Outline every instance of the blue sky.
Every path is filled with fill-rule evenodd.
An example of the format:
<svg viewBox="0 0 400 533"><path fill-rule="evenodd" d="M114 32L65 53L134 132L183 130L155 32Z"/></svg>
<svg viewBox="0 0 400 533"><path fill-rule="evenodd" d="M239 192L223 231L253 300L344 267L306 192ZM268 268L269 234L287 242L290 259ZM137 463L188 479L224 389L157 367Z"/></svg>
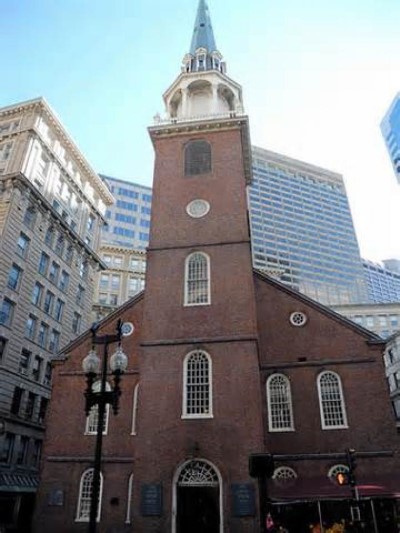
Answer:
<svg viewBox="0 0 400 533"><path fill-rule="evenodd" d="M400 256L400 186L396 184L379 130L380 120L400 86L400 41L398 30L400 7L398 0L246 0L208 0L217 44L228 64L228 74L243 85L245 105L250 118L252 143L343 173L363 255L374 260ZM146 130L156 112L163 112L162 93L178 74L182 57L188 51L198 0L154 0L0 0L0 31L1 67L0 106L41 96L46 98L93 167L100 172L150 185L152 177L153 151Z"/></svg>

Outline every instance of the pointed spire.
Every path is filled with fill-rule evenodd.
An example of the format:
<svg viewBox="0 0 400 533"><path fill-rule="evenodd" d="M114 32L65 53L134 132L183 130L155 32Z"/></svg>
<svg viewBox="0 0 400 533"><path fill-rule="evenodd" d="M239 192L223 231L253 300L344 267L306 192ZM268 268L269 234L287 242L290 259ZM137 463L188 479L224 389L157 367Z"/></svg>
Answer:
<svg viewBox="0 0 400 533"><path fill-rule="evenodd" d="M214 37L209 10L205 0L199 0L199 2L195 24L190 50L191 55L195 55L196 50L200 48L205 48L209 54L217 50Z"/></svg>

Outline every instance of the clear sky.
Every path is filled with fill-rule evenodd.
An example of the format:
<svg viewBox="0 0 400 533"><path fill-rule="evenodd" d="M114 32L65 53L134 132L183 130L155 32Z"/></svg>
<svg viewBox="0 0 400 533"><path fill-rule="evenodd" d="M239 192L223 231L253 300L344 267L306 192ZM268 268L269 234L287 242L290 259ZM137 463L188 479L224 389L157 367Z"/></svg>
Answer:
<svg viewBox="0 0 400 533"><path fill-rule="evenodd" d="M228 64L228 74L243 85L245 105L250 118L252 143L344 174L362 255L376 261L391 257L400 258L400 186L396 182L379 129L380 120L400 87L400 1L394 0L208 0L217 44ZM153 151L146 130L156 112L163 112L162 94L179 73L181 60L189 48L198 0L0 0L0 107L42 95L46 98L93 167L99 172L149 185L152 179Z"/></svg>

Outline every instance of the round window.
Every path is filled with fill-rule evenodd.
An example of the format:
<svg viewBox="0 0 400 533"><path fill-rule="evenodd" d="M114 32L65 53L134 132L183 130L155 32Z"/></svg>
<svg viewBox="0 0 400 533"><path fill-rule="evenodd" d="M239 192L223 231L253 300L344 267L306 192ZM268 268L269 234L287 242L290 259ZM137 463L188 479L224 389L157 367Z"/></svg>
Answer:
<svg viewBox="0 0 400 533"><path fill-rule="evenodd" d="M208 213L210 209L210 205L207 201L200 199L196 199L192 201L187 205L186 210L189 215L190 216L194 218L200 218L204 216Z"/></svg>
<svg viewBox="0 0 400 533"><path fill-rule="evenodd" d="M305 325L307 321L307 317L305 313L297 311L298 312L293 312L290 316L290 323L294 326L300 327Z"/></svg>

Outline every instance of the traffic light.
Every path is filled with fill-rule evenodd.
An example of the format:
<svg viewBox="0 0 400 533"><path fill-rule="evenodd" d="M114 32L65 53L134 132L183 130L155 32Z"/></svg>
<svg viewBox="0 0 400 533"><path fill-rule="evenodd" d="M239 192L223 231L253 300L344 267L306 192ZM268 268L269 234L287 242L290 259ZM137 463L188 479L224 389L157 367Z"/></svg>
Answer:
<svg viewBox="0 0 400 533"><path fill-rule="evenodd" d="M340 472L335 475L337 484L341 486L348 485L349 483L349 474L345 472Z"/></svg>
<svg viewBox="0 0 400 533"><path fill-rule="evenodd" d="M357 465L356 463L355 450L349 447L346 451L347 464L349 469L349 484L353 486L356 484L355 472Z"/></svg>

